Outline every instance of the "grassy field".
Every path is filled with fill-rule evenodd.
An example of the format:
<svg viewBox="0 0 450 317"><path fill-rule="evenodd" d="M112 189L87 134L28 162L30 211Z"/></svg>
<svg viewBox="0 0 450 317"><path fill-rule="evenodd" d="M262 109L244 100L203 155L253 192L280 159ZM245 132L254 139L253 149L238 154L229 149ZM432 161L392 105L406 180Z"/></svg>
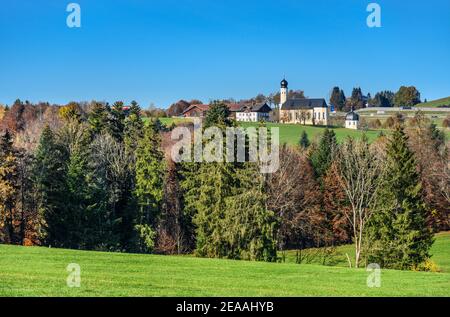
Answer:
<svg viewBox="0 0 450 317"><path fill-rule="evenodd" d="M276 127L280 128L280 140L281 144L285 143L291 145L298 144L302 131L306 131L311 141L312 140L320 136L323 132L325 128L324 127L306 126L295 124L283 124L267 123L266 126L270 128L271 127ZM351 136L351 137L360 138L364 132L360 131L352 130L341 128L332 128L336 133L337 138L339 142L343 141L346 137ZM190 119L178 118L161 118L161 122L167 126L173 125L173 123L177 124L185 122ZM380 131L370 130L366 134L370 141L374 140L379 136ZM258 127L260 123L250 123L240 122L241 126L246 127Z"/></svg>
<svg viewBox="0 0 450 317"><path fill-rule="evenodd" d="M272 127L276 127L280 128L280 142L281 144L285 143L290 145L294 145L298 144L301 135L303 131L306 131L310 140L313 140L323 134L325 127L310 126L306 126L295 124L282 124L268 123L265 125L269 128ZM361 138L364 132L363 131L353 130L342 128L329 128L335 131L338 142L343 142L348 136L355 138ZM381 131L368 130L366 134L370 142L374 141L379 135ZM244 127L248 127L250 126L257 127L260 125L257 123L240 123Z"/></svg>
<svg viewBox="0 0 450 317"><path fill-rule="evenodd" d="M266 127L276 127L280 128L280 142L281 144L285 143L289 145L294 145L298 144L301 135L303 131L306 131L310 140L320 137L325 128L316 126L305 126L297 124L285 124L267 123ZM335 131L338 142L344 141L346 137L361 138L364 133L372 143L379 135L382 130L371 130L364 132L360 130L353 130L342 128L329 128ZM178 124L188 121L190 119L178 118L161 118L161 122L167 126L169 126L173 123ZM240 125L244 127L258 127L260 123L251 123L241 122ZM374 117L365 116L366 120L374 120L378 118L383 122L389 116L383 117L378 116ZM442 118L434 120L441 128L442 125ZM450 139L450 129L444 129L448 139ZM385 135L390 131L384 130Z"/></svg>
<svg viewBox="0 0 450 317"><path fill-rule="evenodd" d="M432 257L431 259L438 267L441 272L446 273L450 273L450 232L436 234L435 242L431 250ZM337 248L333 257L327 265L330 265L342 267L347 267L349 266L346 254L348 254L352 262L352 265L354 265L355 250L353 245L345 245ZM309 253L312 255L307 263L316 264L323 264L323 257L318 256L314 256L321 249L310 249L303 252ZM290 251L286 252L286 263L295 263L297 251Z"/></svg>
<svg viewBox="0 0 450 317"><path fill-rule="evenodd" d="M450 97L445 97L447 98L443 98L432 101L427 102L416 105L416 107L439 107L445 105L450 105Z"/></svg>
<svg viewBox="0 0 450 317"><path fill-rule="evenodd" d="M368 288L366 282L369 273L362 269L350 269L343 267L285 263L267 263L206 259L181 256L164 256L90 252L32 247L0 246L0 296L235 296L450 296L450 243L450 234L443 234L438 237L434 250L435 260L442 268L446 267L446 273L431 273L404 271L383 270L381 275L382 283L381 288ZM78 263L81 268L81 288L69 288L66 284L67 273L66 268L69 263Z"/></svg>

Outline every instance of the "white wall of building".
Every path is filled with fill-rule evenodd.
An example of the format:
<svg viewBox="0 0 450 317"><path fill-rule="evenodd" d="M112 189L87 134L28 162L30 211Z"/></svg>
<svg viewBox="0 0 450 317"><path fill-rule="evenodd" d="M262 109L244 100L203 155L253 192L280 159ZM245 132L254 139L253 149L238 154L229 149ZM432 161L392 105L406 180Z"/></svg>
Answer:
<svg viewBox="0 0 450 317"><path fill-rule="evenodd" d="M313 111L313 115L315 124L322 125L328 125L329 115L329 109L328 107L326 108L314 108Z"/></svg>
<svg viewBox="0 0 450 317"><path fill-rule="evenodd" d="M359 126L359 121L353 120L346 120L345 123L345 128L350 129L352 129L357 130Z"/></svg>
<svg viewBox="0 0 450 317"><path fill-rule="evenodd" d="M269 121L270 117L270 113L260 112L237 112L236 115L236 119L237 121L246 122L258 122L262 120L265 121Z"/></svg>

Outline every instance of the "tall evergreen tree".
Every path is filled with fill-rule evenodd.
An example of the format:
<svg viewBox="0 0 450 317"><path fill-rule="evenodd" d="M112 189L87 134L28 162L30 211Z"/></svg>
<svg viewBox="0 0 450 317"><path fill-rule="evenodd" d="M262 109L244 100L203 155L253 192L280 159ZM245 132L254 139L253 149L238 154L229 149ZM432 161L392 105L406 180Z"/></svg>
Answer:
<svg viewBox="0 0 450 317"><path fill-rule="evenodd" d="M422 187L417 169L416 161L413 154L408 147L408 138L401 125L397 125L396 129L393 133L387 148L387 158L386 169L382 179L380 193L376 206L376 210L370 222L369 237L369 261L380 264L383 268L404 269L410 269L418 266L430 257L429 251L433 243L433 235L426 222L427 213L422 194Z"/></svg>
<svg viewBox="0 0 450 317"><path fill-rule="evenodd" d="M123 109L124 104L120 101L114 103L111 109L110 118L109 120L108 131L117 141L122 141L123 137L125 116Z"/></svg>
<svg viewBox="0 0 450 317"><path fill-rule="evenodd" d="M226 199L226 210L223 221L223 232L227 250L227 258L260 261L275 262L277 257L276 252L276 241L275 234L278 223L274 212L267 209L267 195L264 190L264 178L259 172L257 164L251 163L245 163L242 167L236 170L237 190L236 194Z"/></svg>
<svg viewBox="0 0 450 317"><path fill-rule="evenodd" d="M108 107L102 103L97 102L93 102L91 111L89 113L88 117L88 121L91 133L95 135L101 133L101 132L106 130L108 126Z"/></svg>
<svg viewBox="0 0 450 317"><path fill-rule="evenodd" d="M35 156L35 162L34 171L36 187L40 195L38 204L40 213L42 214L45 222L44 226L45 236L44 242L49 245L64 247L67 246L67 233L69 230L69 224L66 218L66 203L67 193L65 183L66 166L61 148L57 145L54 134L47 125L43 130Z"/></svg>
<svg viewBox="0 0 450 317"><path fill-rule="evenodd" d="M128 152L134 155L134 153L137 147L138 141L140 139L143 137L143 131L144 125L141 114L141 109L136 101L132 101L127 118L125 119L124 134L124 140L126 148Z"/></svg>
<svg viewBox="0 0 450 317"><path fill-rule="evenodd" d="M196 226L196 252L199 256L220 258L227 257L228 253L228 248L227 243L224 238L226 228L223 220L227 211L226 198L232 196L235 183L234 175L233 164L229 163L205 163L200 165L197 176L199 185L198 190L188 192L195 197L189 197L185 200L193 205L191 206L195 211L193 221Z"/></svg>
<svg viewBox="0 0 450 317"><path fill-rule="evenodd" d="M161 204L163 197L163 189L165 168L164 163L164 155L161 149L161 138L153 122L144 128L144 137L138 141L136 153L136 162L135 166L136 182L135 194L137 198L140 209L140 214L137 220L137 225L141 233L150 232L151 227L155 228L157 215L161 209ZM144 238L141 244L141 251L152 251L142 234L140 239Z"/></svg>
<svg viewBox="0 0 450 317"><path fill-rule="evenodd" d="M332 162L333 154L337 146L337 142L335 132L329 129L325 129L325 130L316 149L311 153L310 157L311 163L313 166L317 177L322 178L330 166Z"/></svg>

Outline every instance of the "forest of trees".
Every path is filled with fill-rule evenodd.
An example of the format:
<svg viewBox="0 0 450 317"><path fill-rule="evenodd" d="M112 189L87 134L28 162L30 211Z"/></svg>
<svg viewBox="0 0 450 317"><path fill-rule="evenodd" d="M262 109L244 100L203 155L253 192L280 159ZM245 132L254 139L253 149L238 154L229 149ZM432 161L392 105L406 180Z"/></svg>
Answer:
<svg viewBox="0 0 450 317"><path fill-rule="evenodd" d="M372 107L413 107L421 102L420 93L414 86L407 87L402 85L396 93L389 91L382 91L378 92L372 97L369 92L366 97L360 88L358 87L353 88L351 96L347 99L343 90L338 87L334 87L331 92L330 104L335 106L337 111L349 111L353 108L358 110L367 106Z"/></svg>
<svg viewBox="0 0 450 317"><path fill-rule="evenodd" d="M125 113L122 101L111 105L99 102L71 103L63 107L46 104L29 104L17 100L4 114L0 124L0 243L47 246L90 250L170 254L194 253L198 256L263 261L278 261L280 251L354 243L357 255L355 261L356 266L365 260L379 263L384 267L406 269L419 268L429 259L433 232L449 229L450 191L449 151L442 133L418 113L413 126L398 120L392 135L379 137L372 145L364 138L359 140L349 139L339 145L333 130L326 129L319 140L309 140L307 133L299 136L299 145L295 147L282 146L280 150L280 168L275 174L261 175L258 163L174 163L169 156L171 143L170 130L155 119L144 119L139 105L134 101ZM213 102L203 127L216 126L223 128L237 124L228 118L228 109L223 102Z"/></svg>

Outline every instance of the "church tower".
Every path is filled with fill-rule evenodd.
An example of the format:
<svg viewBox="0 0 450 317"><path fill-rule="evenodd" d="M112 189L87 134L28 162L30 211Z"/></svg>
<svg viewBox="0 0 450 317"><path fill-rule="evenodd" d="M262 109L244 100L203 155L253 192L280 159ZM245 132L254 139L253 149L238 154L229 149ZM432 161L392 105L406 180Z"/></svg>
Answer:
<svg viewBox="0 0 450 317"><path fill-rule="evenodd" d="M284 103L288 100L288 83L284 78L281 82L280 99L280 109Z"/></svg>

